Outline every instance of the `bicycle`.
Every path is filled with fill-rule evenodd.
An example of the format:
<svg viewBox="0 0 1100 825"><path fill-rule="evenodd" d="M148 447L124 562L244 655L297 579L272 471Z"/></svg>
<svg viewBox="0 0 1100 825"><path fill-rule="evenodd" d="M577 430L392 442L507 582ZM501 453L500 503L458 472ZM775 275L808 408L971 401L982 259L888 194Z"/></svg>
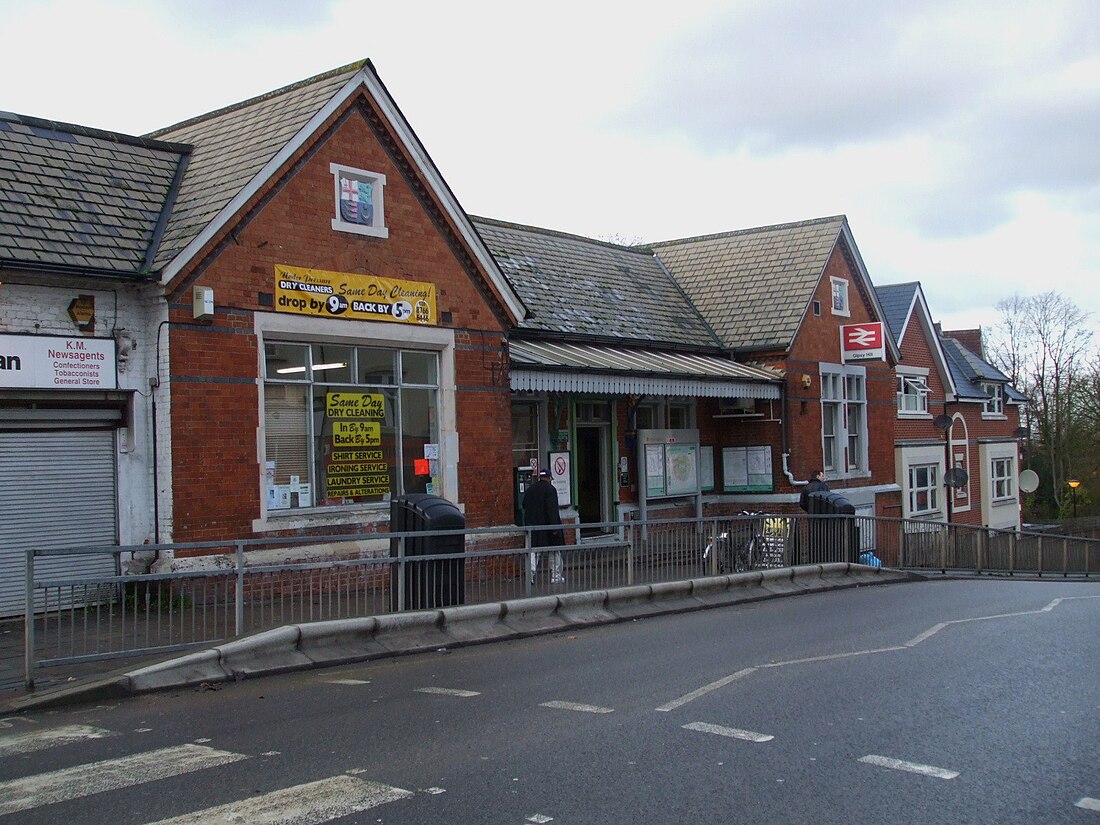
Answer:
<svg viewBox="0 0 1100 825"><path fill-rule="evenodd" d="M745 572L754 568L764 547L763 529L765 514L746 511L742 511L737 519L726 522L722 531L710 537L703 554L704 563L709 561L711 552L717 553L718 570L720 574Z"/></svg>

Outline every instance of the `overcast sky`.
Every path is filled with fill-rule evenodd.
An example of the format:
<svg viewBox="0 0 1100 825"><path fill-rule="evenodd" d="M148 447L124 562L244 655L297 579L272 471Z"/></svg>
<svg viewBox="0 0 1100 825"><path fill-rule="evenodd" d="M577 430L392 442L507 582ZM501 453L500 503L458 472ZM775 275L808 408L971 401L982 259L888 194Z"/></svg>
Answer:
<svg viewBox="0 0 1100 825"><path fill-rule="evenodd" d="M949 328L993 324L998 299L1056 289L1100 318L1100 3L1095 0L915 0L752 1L482 2L397 3L255 0L0 0L0 109L133 134L144 133L368 56L465 209L474 214L623 242L656 241L845 213L875 284L921 280L933 313Z"/></svg>

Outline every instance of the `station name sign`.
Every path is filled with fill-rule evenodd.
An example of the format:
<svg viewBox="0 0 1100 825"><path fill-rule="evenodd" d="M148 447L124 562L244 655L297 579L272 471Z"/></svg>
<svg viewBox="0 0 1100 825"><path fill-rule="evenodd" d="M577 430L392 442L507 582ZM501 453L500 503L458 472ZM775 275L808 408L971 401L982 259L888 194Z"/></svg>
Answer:
<svg viewBox="0 0 1100 825"><path fill-rule="evenodd" d="M0 388L111 390L117 389L116 366L116 341L112 338L102 338L25 335L0 335Z"/></svg>
<svg viewBox="0 0 1100 825"><path fill-rule="evenodd" d="M379 276L345 273L278 265L275 269L274 303L276 311L320 317L393 322L418 325L434 325L438 323L435 284L384 278Z"/></svg>
<svg viewBox="0 0 1100 825"><path fill-rule="evenodd" d="M866 322L840 326L841 338L842 361L846 363L858 361L885 360L885 343L884 328L882 322Z"/></svg>

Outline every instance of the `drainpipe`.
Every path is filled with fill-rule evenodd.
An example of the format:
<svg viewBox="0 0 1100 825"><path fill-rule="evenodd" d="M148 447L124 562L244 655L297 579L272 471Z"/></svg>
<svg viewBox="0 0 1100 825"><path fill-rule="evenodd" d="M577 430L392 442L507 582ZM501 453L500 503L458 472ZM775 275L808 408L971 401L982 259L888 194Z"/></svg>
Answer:
<svg viewBox="0 0 1100 825"><path fill-rule="evenodd" d="M781 448L782 470L791 486L797 487L807 484L809 480L796 480L788 466L789 453L788 446L788 424L789 416L787 392L787 384L785 380L781 388L781 409L782 413L781 426Z"/></svg>

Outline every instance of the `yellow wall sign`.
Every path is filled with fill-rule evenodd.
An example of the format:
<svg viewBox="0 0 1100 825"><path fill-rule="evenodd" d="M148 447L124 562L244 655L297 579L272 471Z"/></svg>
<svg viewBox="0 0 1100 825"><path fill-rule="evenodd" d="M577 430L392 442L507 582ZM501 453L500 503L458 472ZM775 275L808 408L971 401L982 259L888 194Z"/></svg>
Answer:
<svg viewBox="0 0 1100 825"><path fill-rule="evenodd" d="M379 393L333 392L326 394L326 417L330 419L385 419L385 396Z"/></svg>
<svg viewBox="0 0 1100 825"><path fill-rule="evenodd" d="M336 272L278 265L275 269L274 303L276 311L330 318L395 322L419 325L437 325L436 286L430 283L390 279L377 276Z"/></svg>

